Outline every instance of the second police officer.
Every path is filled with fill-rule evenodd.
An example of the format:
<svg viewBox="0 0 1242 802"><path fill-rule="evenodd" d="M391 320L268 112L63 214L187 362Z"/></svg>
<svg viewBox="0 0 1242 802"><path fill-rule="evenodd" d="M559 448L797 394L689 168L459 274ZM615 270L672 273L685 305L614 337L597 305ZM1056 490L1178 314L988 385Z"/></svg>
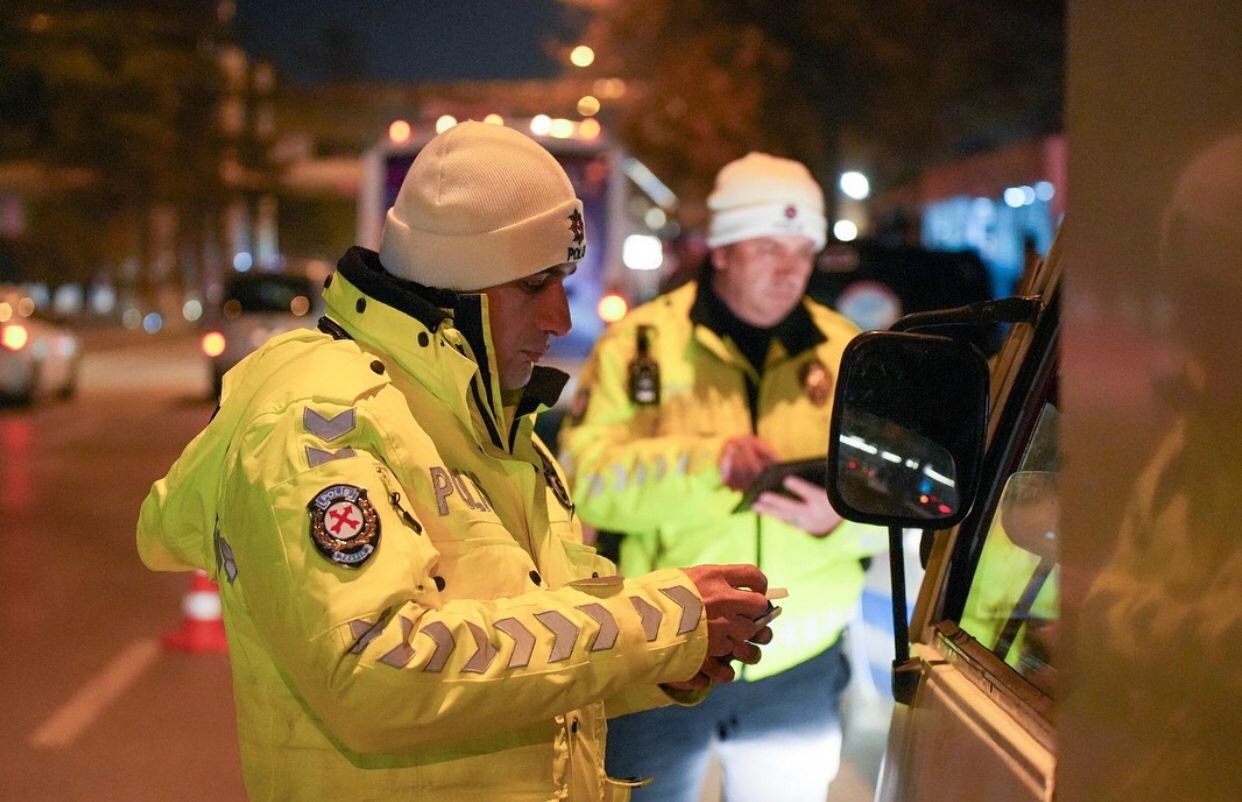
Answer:
<svg viewBox="0 0 1242 802"><path fill-rule="evenodd" d="M822 487L794 476L785 479L786 494L763 493L748 512L735 512L741 493L767 464L824 456L831 415L833 387L842 351L858 330L849 320L804 297L816 254L827 241L822 191L802 163L753 152L723 167L710 197L709 260L697 280L641 306L601 337L586 367L560 442L580 513L589 524L621 533L621 569L626 575L703 562L752 562L790 592L761 665L744 667L740 681L717 689L699 707L638 713L611 721L607 767L614 776L654 776L653 784L636 792L634 799L696 802L712 749L721 760L726 799L823 800L838 768L841 741L838 701L850 673L839 639L864 586L860 560L884 548L883 532L841 520Z"/></svg>

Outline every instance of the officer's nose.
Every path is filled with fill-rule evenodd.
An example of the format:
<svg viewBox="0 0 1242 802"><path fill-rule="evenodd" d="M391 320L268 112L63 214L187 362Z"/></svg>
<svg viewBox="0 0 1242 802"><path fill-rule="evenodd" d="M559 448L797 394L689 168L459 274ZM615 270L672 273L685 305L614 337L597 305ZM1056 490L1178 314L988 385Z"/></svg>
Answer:
<svg viewBox="0 0 1242 802"><path fill-rule="evenodd" d="M567 296L562 281L556 281L541 294L538 322L542 331L554 336L563 336L571 330L572 324Z"/></svg>

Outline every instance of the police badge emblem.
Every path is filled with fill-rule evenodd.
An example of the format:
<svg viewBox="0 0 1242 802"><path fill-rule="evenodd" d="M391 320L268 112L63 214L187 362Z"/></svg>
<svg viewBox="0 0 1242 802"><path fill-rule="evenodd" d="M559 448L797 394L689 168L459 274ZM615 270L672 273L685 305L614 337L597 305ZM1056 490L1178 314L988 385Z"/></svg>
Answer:
<svg viewBox="0 0 1242 802"><path fill-rule="evenodd" d="M823 406L827 404L833 390L833 376L824 364L816 358L804 365L799 372L799 376L807 396L816 406Z"/></svg>
<svg viewBox="0 0 1242 802"><path fill-rule="evenodd" d="M353 568L359 567L374 553L380 538L380 523L377 512L369 500L365 489L342 484L327 487L320 491L307 506L310 517L310 534L315 547L325 558L338 565Z"/></svg>

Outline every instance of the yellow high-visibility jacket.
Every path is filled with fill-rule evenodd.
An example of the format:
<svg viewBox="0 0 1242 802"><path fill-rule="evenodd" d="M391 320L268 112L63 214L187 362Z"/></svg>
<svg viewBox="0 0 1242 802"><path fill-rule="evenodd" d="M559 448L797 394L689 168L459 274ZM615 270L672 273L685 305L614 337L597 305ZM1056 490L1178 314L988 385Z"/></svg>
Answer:
<svg viewBox="0 0 1242 802"><path fill-rule="evenodd" d="M274 338L225 376L221 408L145 500L138 528L140 557L155 570L207 569L219 584L233 670L243 768L248 791L255 800L593 800L626 798L629 792L604 777L605 698L612 713L669 702L656 683L685 680L696 673L705 656L707 635L702 602L685 573L671 569L624 580L581 539L581 528L558 466L532 435L533 416L554 372L538 371L517 410L504 411L491 362L485 297L418 292L384 274L373 252L351 248L330 281L324 332L303 330Z"/></svg>
<svg viewBox="0 0 1242 802"><path fill-rule="evenodd" d="M858 330L850 321L810 300L803 301L804 324L794 331L792 352L774 336L761 379L733 342L702 322L699 282L691 282L638 308L605 332L584 369L576 396L560 438L561 452L584 521L601 529L621 532L621 570L627 576L667 567L720 562L756 563L765 573L771 586L789 588L782 616L772 623L775 637L758 665L744 667L743 679L761 679L794 666L830 647L838 638L860 596L864 577L860 559L885 549L884 531L876 527L844 522L825 538L818 538L774 518L747 512L733 514L742 494L723 485L717 462L723 444L727 438L754 433L770 443L785 461L826 457L833 391L842 350ZM650 359L659 365L661 387L659 404L639 404L630 396L630 367L639 353L639 327L645 327ZM758 387L753 423L747 387L748 379Z"/></svg>

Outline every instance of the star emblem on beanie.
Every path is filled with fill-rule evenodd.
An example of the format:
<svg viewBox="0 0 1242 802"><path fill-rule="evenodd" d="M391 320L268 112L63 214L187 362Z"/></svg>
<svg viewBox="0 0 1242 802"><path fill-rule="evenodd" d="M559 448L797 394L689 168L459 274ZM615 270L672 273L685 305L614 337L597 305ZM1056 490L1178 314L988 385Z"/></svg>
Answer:
<svg viewBox="0 0 1242 802"><path fill-rule="evenodd" d="M585 237L585 232L583 216L578 209L574 209L568 217L570 230L575 244L582 244Z"/></svg>

